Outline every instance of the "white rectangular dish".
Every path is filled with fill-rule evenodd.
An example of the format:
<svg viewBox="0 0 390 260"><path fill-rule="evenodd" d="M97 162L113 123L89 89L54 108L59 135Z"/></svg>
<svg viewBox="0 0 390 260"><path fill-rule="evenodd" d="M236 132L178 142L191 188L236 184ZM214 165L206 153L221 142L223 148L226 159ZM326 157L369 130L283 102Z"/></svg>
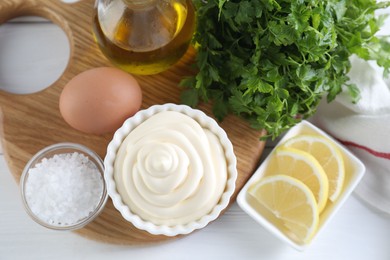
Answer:
<svg viewBox="0 0 390 260"><path fill-rule="evenodd" d="M365 167L362 162L343 146L323 131L307 121L303 121L290 129L286 134L278 143L270 154L262 163L242 189L238 195L237 200L238 205L249 215L280 239L300 251L302 251L310 244L301 244L291 239L274 224L267 215L273 214L269 212L259 212L255 199L248 194L248 188L254 183L260 180L263 176L271 155L275 150L277 148L287 140L295 136L303 134L318 134L326 138L338 147L342 154L345 167L345 177L343 190L338 198L333 202L329 201L324 209L321 213L319 219L319 225L316 233L310 243L314 240L317 235L321 232L351 194L365 173Z"/></svg>

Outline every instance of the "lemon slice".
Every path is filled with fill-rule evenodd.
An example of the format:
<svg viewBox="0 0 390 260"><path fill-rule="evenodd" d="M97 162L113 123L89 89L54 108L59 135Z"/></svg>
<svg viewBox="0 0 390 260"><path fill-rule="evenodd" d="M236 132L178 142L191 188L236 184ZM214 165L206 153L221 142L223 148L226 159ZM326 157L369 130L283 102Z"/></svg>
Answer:
<svg viewBox="0 0 390 260"><path fill-rule="evenodd" d="M308 187L300 181L287 175L275 175L266 177L250 186L247 192L256 199L255 200L272 213L277 219L281 220L283 224L294 236L290 238L297 240L302 243L308 243L315 233L318 227L319 219L319 213L316 201L314 195ZM284 228L279 227L281 231Z"/></svg>
<svg viewBox="0 0 390 260"><path fill-rule="evenodd" d="M337 147L330 141L324 137L317 135L299 135L288 140L282 145L298 149L309 153L314 156L321 165L327 175L329 183L329 198L331 201L335 201L341 193L344 183L345 175L345 171L343 158L341 153Z"/></svg>
<svg viewBox="0 0 390 260"><path fill-rule="evenodd" d="M313 156L306 152L297 149L285 147L278 147L273 155L267 168L267 173L276 174L284 174L295 178L303 182L307 186L308 186L313 193L318 205L319 211L320 213L324 208L328 198L329 185L327 176L319 163Z"/></svg>

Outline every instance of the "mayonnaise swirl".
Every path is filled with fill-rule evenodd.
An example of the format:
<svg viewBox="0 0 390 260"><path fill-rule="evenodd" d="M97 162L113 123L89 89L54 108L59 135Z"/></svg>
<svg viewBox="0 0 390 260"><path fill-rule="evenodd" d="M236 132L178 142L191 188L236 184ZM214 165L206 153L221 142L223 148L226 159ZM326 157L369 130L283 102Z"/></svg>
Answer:
<svg viewBox="0 0 390 260"><path fill-rule="evenodd" d="M185 224L199 219L210 212L220 199L225 189L227 178L227 165L224 150L217 136L207 129L201 127L199 123L187 115L172 111L164 111L150 117L130 132L119 148L114 167L114 178L123 201L133 213L138 215L143 219L159 225L176 225Z"/></svg>

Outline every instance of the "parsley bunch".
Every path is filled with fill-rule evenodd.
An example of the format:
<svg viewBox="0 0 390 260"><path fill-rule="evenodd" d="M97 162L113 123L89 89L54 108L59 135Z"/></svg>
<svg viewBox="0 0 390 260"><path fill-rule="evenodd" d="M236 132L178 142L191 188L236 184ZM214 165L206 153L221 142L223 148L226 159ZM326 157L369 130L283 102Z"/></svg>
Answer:
<svg viewBox="0 0 390 260"><path fill-rule="evenodd" d="M375 16L375 10L390 6L390 2L378 3L374 0L232 0L193 0L197 10L197 30L194 39L197 50L196 60L197 74L182 81L182 85L188 88L182 92L182 102L195 107L199 101L213 102L213 113L220 121L231 112L249 121L253 128L267 130L268 136L274 138L301 120L313 114L319 102L325 94L330 102L346 87L354 100L358 100L359 92L355 86L348 83L347 73L351 66L349 58L353 53L366 60L373 59L389 73L390 67L390 43L384 38L377 38L375 34L383 23L385 16Z"/></svg>

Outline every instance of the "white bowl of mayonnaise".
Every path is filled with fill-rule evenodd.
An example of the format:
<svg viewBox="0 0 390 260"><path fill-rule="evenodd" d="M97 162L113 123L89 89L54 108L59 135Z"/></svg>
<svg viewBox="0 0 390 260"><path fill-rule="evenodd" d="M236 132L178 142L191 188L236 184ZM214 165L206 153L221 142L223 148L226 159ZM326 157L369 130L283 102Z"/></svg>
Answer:
<svg viewBox="0 0 390 260"><path fill-rule="evenodd" d="M235 182L237 178L236 158L234 153L232 144L224 130L211 118L201 111L183 105L166 104L156 105L140 111L124 122L123 126L116 131L112 140L109 144L104 162L108 194L111 198L115 207L127 221L131 222L134 226L155 235L175 236L181 234L187 234L204 227L219 216L222 211L227 207L235 189Z"/></svg>

